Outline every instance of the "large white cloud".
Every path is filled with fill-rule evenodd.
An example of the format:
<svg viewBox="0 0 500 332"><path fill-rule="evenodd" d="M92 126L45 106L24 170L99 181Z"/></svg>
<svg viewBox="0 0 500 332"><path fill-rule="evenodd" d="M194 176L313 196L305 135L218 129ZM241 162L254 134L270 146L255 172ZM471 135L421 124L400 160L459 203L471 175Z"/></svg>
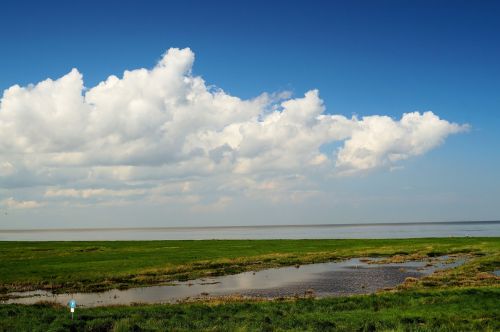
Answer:
<svg viewBox="0 0 500 332"><path fill-rule="evenodd" d="M199 200L205 195L217 195L215 201L227 203L228 193L239 191L248 193L267 192L314 193L315 189L308 176L312 174L351 173L382 167L393 167L398 161L422 154L441 144L448 135L466 130L468 126L451 123L430 112L404 114L399 121L386 116L347 117L327 113L317 90L307 91L303 97L291 99L288 94L263 94L253 99L244 100L208 86L202 78L191 74L194 56L191 49L169 49L154 68L126 71L121 78L113 76L89 89L84 88L82 76L76 69L56 80L49 79L28 87L13 86L5 91L0 102L0 186L9 188L30 187L46 188L40 199L53 200L65 197L72 199L111 199L143 196L157 201L159 197L186 196L188 201ZM322 152L322 146L335 142L344 143L333 155ZM37 207L31 200L26 206ZM12 198L3 202L17 202Z"/></svg>

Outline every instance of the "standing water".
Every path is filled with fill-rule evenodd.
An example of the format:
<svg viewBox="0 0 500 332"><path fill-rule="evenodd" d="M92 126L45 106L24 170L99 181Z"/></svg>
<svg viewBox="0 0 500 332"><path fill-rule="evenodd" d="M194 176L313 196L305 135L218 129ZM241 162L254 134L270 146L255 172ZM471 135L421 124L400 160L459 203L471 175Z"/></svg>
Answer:
<svg viewBox="0 0 500 332"><path fill-rule="evenodd" d="M465 260L457 260L453 262L444 262L448 257L442 256L434 265L429 265L427 261L381 264L371 264L357 258L339 262L335 262L305 265L298 267L277 268L218 277L200 279L183 282L177 282L172 285L167 285L135 288L124 290L114 290L98 293L54 294L44 291L10 293L11 298L3 303L13 303L32 304L41 301L50 301L66 305L70 299L75 299L79 305L89 307L109 305L129 305L135 303L170 303L195 298L202 298L208 296L221 296L236 295L269 298L300 295L314 295L319 297L341 295L371 293L387 287L393 287L402 283L408 276L417 278L431 273L438 269L451 268L463 264Z"/></svg>
<svg viewBox="0 0 500 332"><path fill-rule="evenodd" d="M0 241L73 241L112 240L190 240L213 239L343 239L370 238L404 238L485 236L500 236L500 221L487 221L483 222L452 222L430 223L402 223L356 224L299 225L249 226L219 227L167 227L145 228L110 228L66 229L0 229Z"/></svg>

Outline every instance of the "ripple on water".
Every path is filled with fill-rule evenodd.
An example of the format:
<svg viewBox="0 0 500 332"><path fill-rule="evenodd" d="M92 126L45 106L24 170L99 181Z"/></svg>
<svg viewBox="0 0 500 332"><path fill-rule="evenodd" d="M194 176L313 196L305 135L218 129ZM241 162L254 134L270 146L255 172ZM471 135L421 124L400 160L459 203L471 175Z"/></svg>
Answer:
<svg viewBox="0 0 500 332"><path fill-rule="evenodd" d="M177 282L172 285L155 286L135 288L123 290L113 290L97 293L54 294L44 291L8 293L13 297L2 303L15 303L32 304L41 301L50 301L66 305L71 298L75 299L79 306L91 307L109 305L129 305L133 303L171 303L189 298L194 298L208 296L226 296L235 294L268 298L299 295L331 296L372 293L380 289L397 286L403 282L408 277L418 278L432 273L438 269L452 268L464 263L465 259L460 259L450 262L448 256L442 256L431 266L428 261L416 261L401 263L381 263L371 264L365 259L355 258L344 261L303 265L299 267L284 267L217 277L197 279L184 282Z"/></svg>

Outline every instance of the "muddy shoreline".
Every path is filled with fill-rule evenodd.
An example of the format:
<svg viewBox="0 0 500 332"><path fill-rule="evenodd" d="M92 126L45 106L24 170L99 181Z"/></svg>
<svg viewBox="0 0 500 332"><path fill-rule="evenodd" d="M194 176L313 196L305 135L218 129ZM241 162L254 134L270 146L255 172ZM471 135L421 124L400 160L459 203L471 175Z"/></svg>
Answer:
<svg viewBox="0 0 500 332"><path fill-rule="evenodd" d="M384 289L396 287L409 278L420 278L437 270L453 268L464 263L465 258L443 256L425 260L393 263L372 258L354 258L338 262L321 263L269 269L252 272L245 272L233 275L205 278L182 282L178 282L168 285L161 285L120 290L116 289L98 293L53 294L46 291L40 291L9 293L9 297L1 303L11 303L32 304L43 301L59 303L64 306L70 299L74 298L80 306L91 307L109 305L128 305L138 303L170 303L228 297L241 297L246 298L269 299L303 296L312 297L338 296L360 294L370 294Z"/></svg>

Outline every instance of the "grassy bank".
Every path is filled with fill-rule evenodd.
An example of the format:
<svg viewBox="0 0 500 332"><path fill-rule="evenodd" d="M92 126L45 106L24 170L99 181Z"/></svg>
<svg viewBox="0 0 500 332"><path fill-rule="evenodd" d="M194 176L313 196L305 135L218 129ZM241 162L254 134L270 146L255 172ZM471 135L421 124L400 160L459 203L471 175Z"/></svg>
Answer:
<svg viewBox="0 0 500 332"><path fill-rule="evenodd" d="M171 305L152 305L78 308L75 321L71 321L67 308L52 304L22 305L0 305L0 331L189 331L193 330L216 331L278 331L283 330L308 331L386 331L500 331L500 279L490 272L500 269L500 238L442 238L438 239L359 240L162 241L94 242L0 242L0 282L4 296L7 291L29 289L83 290L87 291L152 284L209 275L218 275L276 266L300 264L363 256L384 256L386 261L396 262L433 257L447 254L468 256L467 262L458 268L433 274L420 280L410 278L394 290L372 295L330 298L263 301L213 299L212 301Z"/></svg>
<svg viewBox="0 0 500 332"><path fill-rule="evenodd" d="M174 280L185 280L199 277L228 274L271 267L327 261L351 257L370 256L390 256L394 259L413 259L448 254L467 253L476 257L464 269L469 268L475 276L484 269L497 270L500 265L500 238L433 238L429 239L338 240L218 240L196 241L103 241L81 242L0 242L0 293L19 290L48 289L56 292L79 291L93 291L164 283ZM474 261L478 266L470 268Z"/></svg>
<svg viewBox="0 0 500 332"><path fill-rule="evenodd" d="M282 330L305 331L373 331L377 330L402 331L500 331L500 288L484 287L459 289L411 291L373 295L322 299L303 299L291 301L255 302L201 303L172 305L159 305L78 309L75 321L71 321L67 308L48 305L23 306L19 305L0 305L0 331L191 331L195 330L214 331L278 331Z"/></svg>

